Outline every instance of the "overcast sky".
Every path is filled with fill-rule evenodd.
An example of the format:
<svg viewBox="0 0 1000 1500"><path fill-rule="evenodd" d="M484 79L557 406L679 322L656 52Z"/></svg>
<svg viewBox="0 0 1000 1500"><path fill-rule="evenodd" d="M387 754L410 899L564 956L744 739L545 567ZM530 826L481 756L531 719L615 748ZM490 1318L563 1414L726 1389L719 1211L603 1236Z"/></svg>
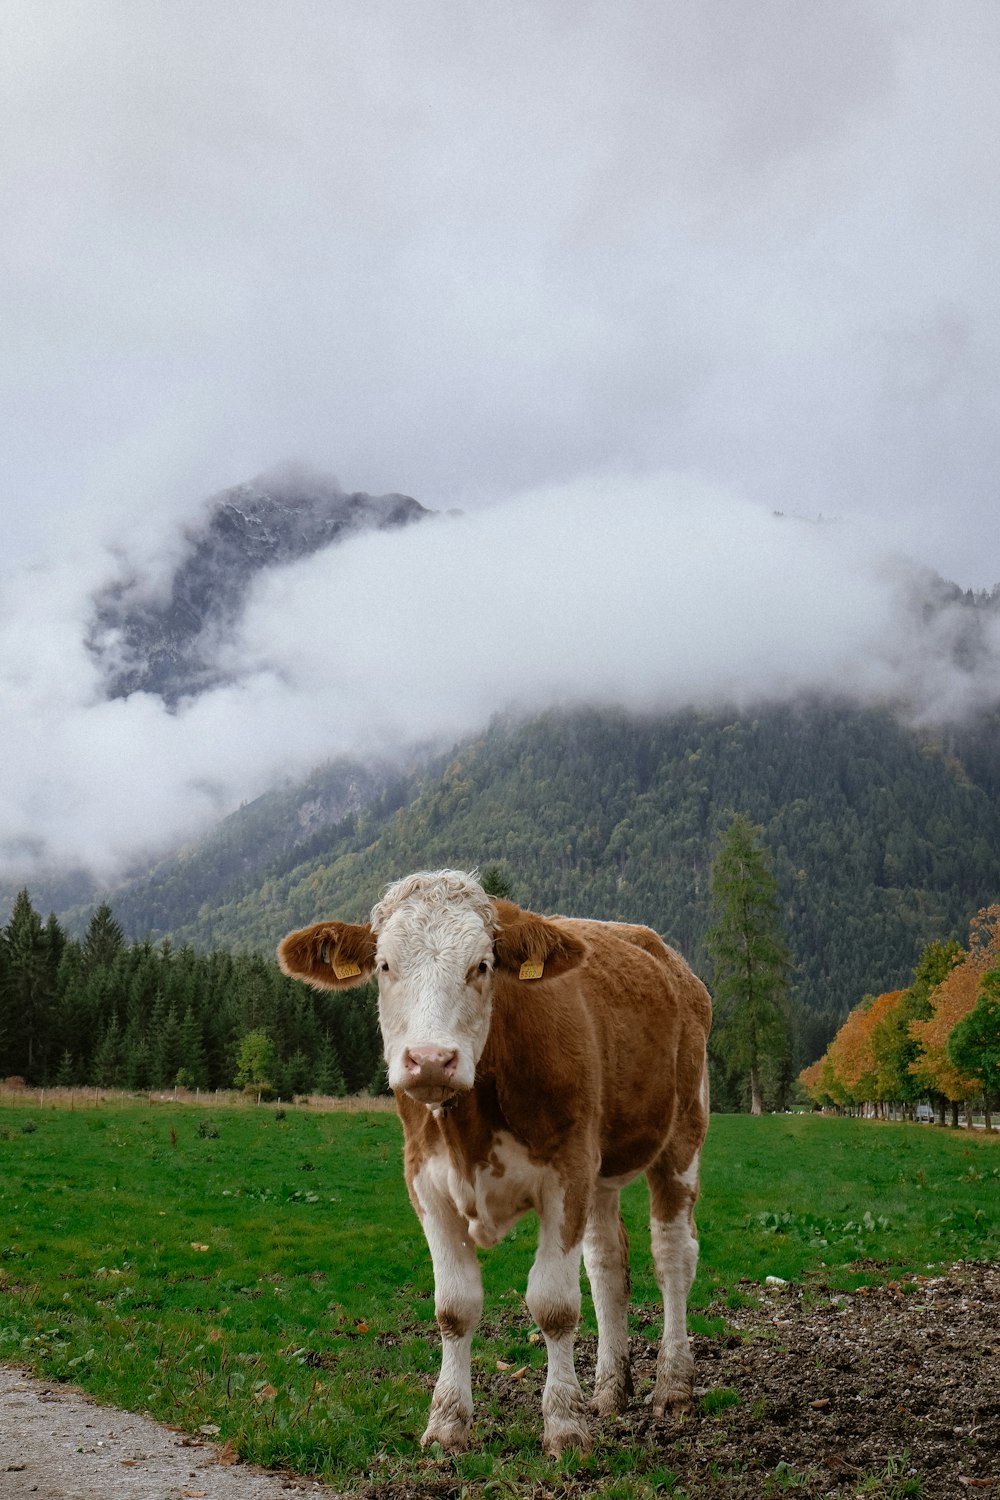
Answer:
<svg viewBox="0 0 1000 1500"><path fill-rule="evenodd" d="M0 0L0 394L3 525L0 684L8 773L0 799L0 869L35 845L112 866L140 848L184 835L298 758L438 727L461 731L520 691L525 702L622 690L641 702L837 679L868 693L889 666L884 644L899 627L897 555L906 554L976 589L1000 582L996 493L1000 462L1000 7L992 0L608 0L426 0ZM242 684L170 719L154 699L107 705L80 642L92 592L128 560L161 567L208 494L290 459L336 474L347 489L404 490L432 509L463 508L466 519L352 546L355 562L306 564L263 587L234 653ZM482 671L471 646L485 619L509 625L508 656ZM834 526L777 529L772 511L837 521ZM296 721L296 754L281 746L280 714ZM650 631L669 643L650 666Z"/></svg>

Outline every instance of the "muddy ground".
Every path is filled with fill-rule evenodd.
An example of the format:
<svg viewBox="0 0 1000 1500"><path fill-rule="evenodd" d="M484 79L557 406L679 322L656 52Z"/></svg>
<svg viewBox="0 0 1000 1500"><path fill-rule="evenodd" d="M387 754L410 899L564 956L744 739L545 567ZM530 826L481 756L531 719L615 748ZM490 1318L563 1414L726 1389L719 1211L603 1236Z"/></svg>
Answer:
<svg viewBox="0 0 1000 1500"><path fill-rule="evenodd" d="M694 1339L699 1388L707 1394L698 1417L655 1422L641 1396L654 1374L648 1339L635 1340L634 1367L638 1396L626 1414L595 1433L598 1449L626 1439L646 1450L650 1465L677 1474L677 1492L703 1500L867 1496L889 1500L947 1500L978 1494L1000 1498L1000 1266L963 1264L941 1277L911 1278L854 1294L830 1294L791 1286L752 1290L758 1305L723 1310L732 1334ZM227 1450L93 1403L67 1388L29 1381L16 1371L0 1370L0 1495L5 1500L261 1500L286 1500L295 1493L331 1494L314 1483L234 1465ZM364 1483L354 1492L368 1500L406 1500L417 1496L448 1500L484 1493L485 1484L463 1486L449 1459L429 1454L419 1461L419 1479ZM537 1371L517 1382L500 1370L488 1379L508 1418L522 1411L537 1424L541 1376ZM582 1473L521 1492L561 1500L601 1493L609 1483ZM585 1380L593 1369L593 1341L582 1340L578 1364Z"/></svg>
<svg viewBox="0 0 1000 1500"><path fill-rule="evenodd" d="M950 1500L968 1494L1000 1495L1000 1266L961 1266L945 1277L904 1281L850 1295L817 1295L792 1286L765 1292L762 1308L727 1309L726 1318L740 1333L722 1340L694 1339L699 1382L714 1389L737 1391L740 1402L712 1417L702 1416L689 1436L677 1435L685 1457L672 1465L695 1493L741 1500L760 1495L770 1475L774 1494L808 1497L862 1493L923 1496L923 1500ZM715 1483L712 1468L729 1475Z"/></svg>

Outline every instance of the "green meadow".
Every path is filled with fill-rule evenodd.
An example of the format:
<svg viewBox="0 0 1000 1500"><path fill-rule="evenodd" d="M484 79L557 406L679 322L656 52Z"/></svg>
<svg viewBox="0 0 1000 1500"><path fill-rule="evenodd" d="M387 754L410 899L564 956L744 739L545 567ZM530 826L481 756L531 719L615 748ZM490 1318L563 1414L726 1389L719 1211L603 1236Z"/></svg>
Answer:
<svg viewBox="0 0 1000 1500"><path fill-rule="evenodd" d="M430 1260L401 1179L401 1132L395 1116L249 1107L204 1114L186 1105L138 1104L75 1111L21 1105L0 1110L0 1360L25 1363L47 1379L72 1380L99 1398L226 1441L245 1459L313 1474L344 1489L362 1478L418 1482L428 1463L417 1447L438 1362ZM1000 1140L976 1132L809 1116L715 1116L711 1122L698 1218L702 1253L690 1318L692 1330L724 1337L726 1307L746 1300L768 1275L841 1290L967 1259L1000 1259ZM476 1370L544 1365L544 1351L521 1302L534 1245L534 1223L528 1219L500 1246L482 1257L487 1304L475 1352ZM476 1415L482 1450L454 1460L454 1470L474 1484L489 1472L514 1489L561 1470L539 1453L540 1413L512 1424L485 1391ZM654 1340L658 1298L649 1258L646 1187L638 1183L623 1196L632 1243L634 1331ZM637 1497L670 1490L669 1472L623 1479L630 1452L622 1447L562 1461ZM594 1326L585 1296L585 1331Z"/></svg>

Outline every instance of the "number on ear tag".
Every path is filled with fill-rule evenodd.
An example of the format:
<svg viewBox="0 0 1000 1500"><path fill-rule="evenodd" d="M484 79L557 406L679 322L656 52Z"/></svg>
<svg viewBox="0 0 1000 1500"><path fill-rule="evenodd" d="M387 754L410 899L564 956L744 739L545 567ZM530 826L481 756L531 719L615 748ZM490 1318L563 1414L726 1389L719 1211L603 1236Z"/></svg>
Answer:
<svg viewBox="0 0 1000 1500"><path fill-rule="evenodd" d="M361 970L358 964L352 961L334 961L333 966L335 977L340 980L360 976Z"/></svg>
<svg viewBox="0 0 1000 1500"><path fill-rule="evenodd" d="M543 962L530 960L525 962L520 966L519 979L524 980L535 980L540 979L543 975L544 966Z"/></svg>

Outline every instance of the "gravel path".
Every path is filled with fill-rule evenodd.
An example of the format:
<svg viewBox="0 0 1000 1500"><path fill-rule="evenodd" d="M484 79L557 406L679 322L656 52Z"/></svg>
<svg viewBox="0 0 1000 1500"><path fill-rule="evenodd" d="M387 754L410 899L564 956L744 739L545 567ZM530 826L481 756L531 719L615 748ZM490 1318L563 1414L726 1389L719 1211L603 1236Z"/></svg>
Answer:
<svg viewBox="0 0 1000 1500"><path fill-rule="evenodd" d="M296 1495L321 1495L331 1500L333 1492L321 1486L227 1461L227 1451L205 1439L195 1439L143 1417L98 1405L76 1388L31 1379L18 1369L0 1366L0 1497L4 1500L197 1500L289 1500Z"/></svg>

